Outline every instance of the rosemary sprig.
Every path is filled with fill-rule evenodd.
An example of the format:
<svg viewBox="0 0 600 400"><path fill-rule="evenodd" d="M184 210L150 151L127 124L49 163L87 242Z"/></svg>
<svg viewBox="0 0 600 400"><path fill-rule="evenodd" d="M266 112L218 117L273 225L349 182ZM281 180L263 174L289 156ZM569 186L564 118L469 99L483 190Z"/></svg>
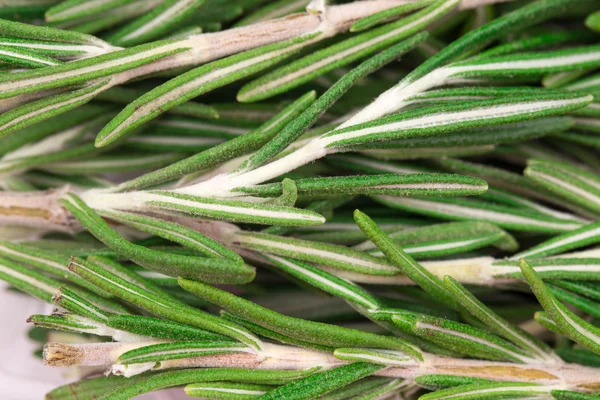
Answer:
<svg viewBox="0 0 600 400"><path fill-rule="evenodd" d="M69 368L82 379L46 394L53 400L127 399L164 388L179 387L190 397L217 399L497 399L502 398L595 399L600 388L600 250L597 246L600 185L598 154L599 89L598 4L585 0L490 1L472 0L267 1L263 0L29 0L0 4L0 128L0 279L16 290L52 305L53 312L28 316L41 359L49 366ZM20 294L7 290L5 303L19 311Z"/></svg>

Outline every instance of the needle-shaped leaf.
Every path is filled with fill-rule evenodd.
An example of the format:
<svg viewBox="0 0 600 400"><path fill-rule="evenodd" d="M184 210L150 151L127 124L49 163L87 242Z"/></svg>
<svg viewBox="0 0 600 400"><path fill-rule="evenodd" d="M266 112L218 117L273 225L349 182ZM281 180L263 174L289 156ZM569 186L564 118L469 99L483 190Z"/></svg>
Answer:
<svg viewBox="0 0 600 400"><path fill-rule="evenodd" d="M524 173L526 176L535 181L562 198L596 214L600 213L600 176L596 174L582 170L576 167L554 162L549 162L538 160L533 160L528 163L527 168Z"/></svg>
<svg viewBox="0 0 600 400"><path fill-rule="evenodd" d="M187 116L191 117L207 119L219 119L219 113L214 107L196 102L190 101L173 108L168 111L167 114ZM144 94L144 90L140 90L135 88L116 86L96 96L97 100L126 105Z"/></svg>
<svg viewBox="0 0 600 400"><path fill-rule="evenodd" d="M153 234L178 243L184 246L198 251L209 257L224 258L232 260L236 262L244 262L239 255L216 241L202 234L195 230L177 223L165 221L161 219L139 214L119 211L107 210L101 210L98 214L113 221L117 221L140 230Z"/></svg>
<svg viewBox="0 0 600 400"><path fill-rule="evenodd" d="M556 279L564 279L580 281L592 280L596 280L600 279L600 259L596 258L564 258L532 258L528 259L528 263L533 267L540 277L545 280ZM500 278L505 277L518 278L522 277L519 267L519 262L515 260L513 261L501 261L494 263L493 273L495 277Z"/></svg>
<svg viewBox="0 0 600 400"><path fill-rule="evenodd" d="M319 242L315 242L270 234L249 232L241 232L236 234L233 239L236 244L244 248L253 249L258 251L287 257L328 266L338 269L375 275L388 276L398 275L399 271L394 265L385 260L342 246Z"/></svg>
<svg viewBox="0 0 600 400"><path fill-rule="evenodd" d="M52 297L61 285L60 282L30 270L3 258L0 262L0 277L3 281L7 282L16 288L50 304Z"/></svg>
<svg viewBox="0 0 600 400"><path fill-rule="evenodd" d="M588 349L600 355L600 329L580 318L559 302L546 286L542 280L531 266L522 258L520 266L524 277L527 282L540 303L562 332L566 336Z"/></svg>
<svg viewBox="0 0 600 400"><path fill-rule="evenodd" d="M119 72L126 71L181 52L189 49L174 41L159 41L131 48L68 63L52 67L10 74L10 78L6 75L0 76L0 87L2 91L0 98L4 99L26 93L36 92L41 90L73 86L95 79L105 77Z"/></svg>
<svg viewBox="0 0 600 400"><path fill-rule="evenodd" d="M412 211L420 214L444 219L461 221L466 220L474 220L490 222L505 229L519 231L549 233L559 233L573 230L582 227L581 222L553 217L536 211L498 205L488 202L461 198L457 199L408 198L387 196L373 196L376 200L393 208Z"/></svg>
<svg viewBox="0 0 600 400"><path fill-rule="evenodd" d="M411 153L420 151L425 154L426 150L442 152L448 154L459 151L464 148L469 149L485 148L487 146L526 141L567 130L573 125L573 119L569 117L546 117L518 123L507 124L477 129L471 129L449 135L437 135L411 138L394 141L377 143L370 143L355 147L356 150L365 149L381 149L380 153L376 151L370 153L380 156L386 149L390 159L407 158L418 158Z"/></svg>
<svg viewBox="0 0 600 400"><path fill-rule="evenodd" d="M330 352L334 349L330 346L329 346L312 343L293 338L285 334L282 334L273 330L249 321L237 315L232 314L226 311L221 311L221 317L227 320L242 326L251 332L262 337L268 338L282 343L306 348Z"/></svg>
<svg viewBox="0 0 600 400"><path fill-rule="evenodd" d="M13 262L6 259L0 259L0 278L11 285L20 290L47 303L53 303L55 295L61 290L67 290L80 298L79 304L88 303L93 308L99 310L101 314L108 312L123 313L128 311L117 303L87 291L46 276L43 274Z"/></svg>
<svg viewBox="0 0 600 400"><path fill-rule="evenodd" d="M69 271L68 267L69 259L68 257L41 250L41 249L7 241L0 241L0 255L15 262L20 262L34 267L59 279L66 280L106 298L107 294L88 282Z"/></svg>
<svg viewBox="0 0 600 400"><path fill-rule="evenodd" d="M579 392L564 390L552 390L550 393L554 399L559 400L597 400L598 396L591 394L587 394Z"/></svg>
<svg viewBox="0 0 600 400"><path fill-rule="evenodd" d="M106 390L98 394L97 400L127 400L139 395L156 390L177 386L206 382L225 381L254 383L277 384L282 384L299 379L315 372L315 370L287 371L252 370L246 369L224 368L209 368L207 369L193 369L164 372L141 377L129 383L125 386L118 387L107 393Z"/></svg>
<svg viewBox="0 0 600 400"><path fill-rule="evenodd" d="M596 318L600 318L600 303L560 287L557 287L553 285L548 285L548 288L550 291L557 299L573 306Z"/></svg>
<svg viewBox="0 0 600 400"><path fill-rule="evenodd" d="M0 139L17 131L65 112L69 111L90 101L98 93L110 87L110 79L99 79L93 80L79 89L68 92L62 93L25 104L4 113L0 117Z"/></svg>
<svg viewBox="0 0 600 400"><path fill-rule="evenodd" d="M10 64L16 67L31 68L41 68L61 64L63 63L52 58L37 54L34 52L6 46L0 44L0 61L4 63Z"/></svg>
<svg viewBox="0 0 600 400"><path fill-rule="evenodd" d="M351 32L359 32L370 28L383 22L387 22L389 19L399 17L408 12L425 7L434 2L431 0L420 0L390 8L361 19L353 24L350 29Z"/></svg>
<svg viewBox="0 0 600 400"><path fill-rule="evenodd" d="M415 383L422 387L433 391L465 385L477 383L491 383L492 381L484 379L463 376L445 375L436 374L434 375L423 375L415 378Z"/></svg>
<svg viewBox="0 0 600 400"><path fill-rule="evenodd" d="M539 0L504 15L466 34L446 47L437 54L429 59L404 78L400 85L404 86L415 81L451 60L456 59L475 48L488 44L499 38L542 22L565 12L571 4L577 4L578 0Z"/></svg>
<svg viewBox="0 0 600 400"><path fill-rule="evenodd" d="M182 193L161 191L155 191L139 195L141 203L151 210L166 210L194 216L218 220L241 222L272 225L307 226L323 224L325 220L321 215L312 211L297 208L248 202L240 200L225 200L196 196ZM128 197L126 194L120 197Z"/></svg>
<svg viewBox="0 0 600 400"><path fill-rule="evenodd" d="M157 295L174 302L181 303L176 298L168 294L158 286L151 282L150 280L143 277L138 273L132 269L122 265L110 258L97 255L89 255L86 259L88 263L93 264L99 268L101 268L107 272L115 275L134 285L138 286ZM73 260L72 258L69 263L69 267Z"/></svg>
<svg viewBox="0 0 600 400"><path fill-rule="evenodd" d="M119 29L108 37L108 41L119 46L127 47L144 43L161 37L162 35L175 28L188 17L196 11L207 0L167 0L150 12Z"/></svg>
<svg viewBox="0 0 600 400"><path fill-rule="evenodd" d="M49 9L45 15L47 21L54 22L59 22L92 16L99 13L106 11L113 7L133 2L136 0L95 0L91 1L81 0L67 0Z"/></svg>
<svg viewBox="0 0 600 400"><path fill-rule="evenodd" d="M273 389L273 386L247 383L215 382L209 383L196 383L188 385L184 388L187 396L206 399L225 400L247 400L254 399L264 394Z"/></svg>
<svg viewBox="0 0 600 400"><path fill-rule="evenodd" d="M434 163L447 170L457 173L467 175L476 176L487 181L493 187L503 189L512 193L540 200L548 200L548 192L542 186L519 174L504 169L457 159L448 158L444 159L435 160Z"/></svg>
<svg viewBox="0 0 600 400"><path fill-rule="evenodd" d="M580 282L564 280L554 280L550 282L554 285L554 286L564 288L572 292L577 293L594 300L600 300L600 287L597 283L591 282Z"/></svg>
<svg viewBox="0 0 600 400"><path fill-rule="evenodd" d="M265 400L276 399L301 400L318 397L347 385L353 382L368 376L385 367L375 364L371 364L358 362L351 364L337 367L323 372L319 372L275 389L259 397L259 399Z"/></svg>
<svg viewBox="0 0 600 400"><path fill-rule="evenodd" d="M360 346L400 350L417 359L421 357L420 351L411 345L406 343L399 339L368 333L357 330L286 316L253 303L222 290L197 282L187 280L180 278L179 283L182 288L199 297L257 324L299 340L330 346Z"/></svg>
<svg viewBox="0 0 600 400"><path fill-rule="evenodd" d="M112 334L117 332L111 332L102 324L91 319L76 315L67 313L62 313L64 314L45 316L47 315L33 315L27 319L27 323L33 323L35 326L50 329L76 333L90 334L94 334L102 336L113 336Z"/></svg>
<svg viewBox="0 0 600 400"><path fill-rule="evenodd" d="M367 362L389 366L405 366L414 365L417 363L414 359L402 352L398 351L382 349L362 348L337 348L334 352L335 357L342 360L356 362Z"/></svg>
<svg viewBox="0 0 600 400"><path fill-rule="evenodd" d="M595 222L584 226L580 228L552 238L527 250L510 257L514 259L527 258L534 258L545 257L566 252L571 250L596 244L600 241L600 223Z"/></svg>
<svg viewBox="0 0 600 400"><path fill-rule="evenodd" d="M438 257L455 253L465 252L490 245L494 246L505 251L513 251L518 248L518 244L514 238L505 231L492 224L481 222L460 222L454 223L436 224L429 226L389 233L390 239L403 246L405 252L416 258L427 257ZM358 250L373 250L377 248L370 240L353 247ZM378 255L378 253L370 252L371 254Z"/></svg>
<svg viewBox="0 0 600 400"><path fill-rule="evenodd" d="M449 77L475 77L508 76L513 77L521 75L537 75L597 67L600 63L600 46L583 46L570 49L530 53L520 53L515 55L495 56L478 59L473 61L469 60L453 64L448 67Z"/></svg>
<svg viewBox="0 0 600 400"><path fill-rule="evenodd" d="M514 96L503 98L473 102L464 102L463 104L435 106L413 111L408 111L389 117L332 131L324 135L319 139L324 147L339 149L348 146L354 146L374 141L381 141L453 132L470 128L482 127L504 123L511 123L563 113L583 107L592 100L591 96L556 93L547 94Z"/></svg>
<svg viewBox="0 0 600 400"><path fill-rule="evenodd" d="M26 39L31 39L37 42L43 41L65 43L95 46L102 48L103 47L111 48L109 44L93 36L80 33L75 31L58 29L44 26L39 26L31 24L26 24L2 19L0 22L0 31L3 37Z"/></svg>
<svg viewBox="0 0 600 400"><path fill-rule="evenodd" d="M449 12L458 4L458 0L439 0L426 8L403 19L352 37L329 47L317 51L263 76L251 82L242 88L238 94L238 100L243 101L258 101L283 93L337 68L347 65L354 61L361 59L417 32Z"/></svg>
<svg viewBox="0 0 600 400"><path fill-rule="evenodd" d="M285 16L292 13L303 11L311 0L274 0L252 12L237 22L235 26L243 26L271 19Z"/></svg>
<svg viewBox="0 0 600 400"><path fill-rule="evenodd" d="M457 301L476 318L480 320L486 327L499 336L503 337L527 352L532 357L549 360L556 359L551 354L549 346L520 328L510 323L480 301L462 285L450 276L444 277L444 284L447 289L454 294Z"/></svg>
<svg viewBox="0 0 600 400"><path fill-rule="evenodd" d="M234 338L255 348L260 347L260 341L253 335L241 327L200 310L180 303L171 301L160 294L155 294L112 273L103 268L75 257L69 266L71 270L91 282L118 297L151 313L180 323L189 325Z"/></svg>
<svg viewBox="0 0 600 400"><path fill-rule="evenodd" d="M373 390L376 390L396 380L384 377L372 376L371 377L367 377L334 391L322 396L322 400L341 400L355 396L358 396L364 393L368 393Z"/></svg>
<svg viewBox="0 0 600 400"><path fill-rule="evenodd" d="M253 279L255 270L238 261L210 258L204 258L173 254L153 250L128 242L112 229L108 225L101 217L76 196L70 193L61 202L89 231L111 248L131 260L145 267L174 277L183 276L214 282L234 282L243 283Z"/></svg>
<svg viewBox="0 0 600 400"><path fill-rule="evenodd" d="M138 315L109 315L104 322L109 327L123 331L139 335L177 341L195 341L212 342L235 341L232 338L214 333L186 324L174 322L167 319L163 319Z"/></svg>
<svg viewBox="0 0 600 400"><path fill-rule="evenodd" d="M295 181L299 195L315 196L337 194L341 195L374 194L384 194L402 196L456 196L481 194L487 190L487 183L482 180L465 176L444 174L410 174L404 175L383 174L379 175L372 175L299 179ZM272 197L282 194L282 183L275 183L258 186L236 188L234 190L254 195Z"/></svg>
<svg viewBox="0 0 600 400"><path fill-rule="evenodd" d="M380 301L365 290L358 286L344 279L335 276L327 272L302 262L280 257L270 255L264 257L273 264L275 268L312 285L328 293L344 299L350 303L357 304L367 309L380 308Z"/></svg>
<svg viewBox="0 0 600 400"><path fill-rule="evenodd" d="M526 383L500 382L492 383L477 383L468 385L464 385L453 388L446 389L426 394L420 397L421 400L443 400L447 399L466 400L484 399L487 400L509 398L547 398L548 394L553 388L541 385Z"/></svg>
<svg viewBox="0 0 600 400"><path fill-rule="evenodd" d="M426 316L412 318L406 315L394 315L391 319L397 325L404 326L414 334L445 348L468 356L491 360L516 362L525 364L531 361L527 353L516 346L496 336L474 327L445 319Z"/></svg>
<svg viewBox="0 0 600 400"><path fill-rule="evenodd" d="M170 360L184 358L198 357L210 355L227 354L238 352L249 352L253 350L241 343L211 341L209 342L180 342L164 343L146 346L125 352L119 356L118 362L124 364L131 364L151 362L160 362L164 360Z"/></svg>
<svg viewBox="0 0 600 400"><path fill-rule="evenodd" d="M461 310L462 306L457 301L443 285L440 279L424 268L409 255L404 252L374 221L365 214L357 210L354 213L354 217L357 224L363 232L381 251L395 266L416 283L424 290L441 302L457 310Z"/></svg>
<svg viewBox="0 0 600 400"><path fill-rule="evenodd" d="M52 298L52 302L61 308L70 312L103 324L110 314L105 310L99 307L73 291L65 287L60 287L56 292Z"/></svg>
<svg viewBox="0 0 600 400"><path fill-rule="evenodd" d="M149 121L170 109L200 95L241 79L271 66L289 57L319 36L319 32L254 49L207 64L180 75L164 84L150 91L127 106L96 136L96 146L101 147L106 146L144 123Z"/></svg>

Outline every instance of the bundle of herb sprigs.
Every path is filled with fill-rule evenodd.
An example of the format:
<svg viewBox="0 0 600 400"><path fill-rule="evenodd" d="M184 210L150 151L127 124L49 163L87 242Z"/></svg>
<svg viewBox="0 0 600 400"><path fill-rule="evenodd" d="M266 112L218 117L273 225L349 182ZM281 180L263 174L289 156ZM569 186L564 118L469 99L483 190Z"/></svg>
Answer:
<svg viewBox="0 0 600 400"><path fill-rule="evenodd" d="M600 0L517 0L494 5L478 0L373 0L331 3L290 0L17 0L2 4L0 27L0 184L0 278L15 288L56 306L54 314L29 316L37 337L43 337L45 364L72 368L83 380L49 392L48 400L128 399L149 391L180 385L189 396L213 399L600 399L600 270L600 208L600 104L593 97L600 89Z"/></svg>

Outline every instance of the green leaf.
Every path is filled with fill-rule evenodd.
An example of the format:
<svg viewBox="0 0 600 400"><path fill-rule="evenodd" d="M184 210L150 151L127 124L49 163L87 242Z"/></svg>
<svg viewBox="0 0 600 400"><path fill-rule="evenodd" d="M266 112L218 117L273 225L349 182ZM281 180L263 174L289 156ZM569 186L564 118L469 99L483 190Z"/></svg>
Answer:
<svg viewBox="0 0 600 400"><path fill-rule="evenodd" d="M163 339L178 341L202 341L206 342L211 341L219 342L226 341L234 341L230 337L224 336L194 327L190 325L175 322L163 319L138 315L111 315L104 321L109 327L139 335Z"/></svg>
<svg viewBox="0 0 600 400"><path fill-rule="evenodd" d="M406 326L414 334L443 347L467 356L490 360L515 362L525 364L531 363L531 359L526 352L506 341L477 328L445 319L427 316L420 316L413 319L407 315L398 314L391 317L393 323Z"/></svg>
<svg viewBox="0 0 600 400"><path fill-rule="evenodd" d="M551 349L544 343L535 337L501 317L491 309L481 302L463 286L449 275L444 278L444 285L455 297L466 310L472 315L479 320L490 330L499 336L503 337L527 352L532 357L552 361L556 359L552 354Z"/></svg>
<svg viewBox="0 0 600 400"><path fill-rule="evenodd" d="M596 174L582 170L579 168L554 162L550 163L545 161L535 160L530 160L524 174L531 179L545 187L559 197L577 206L590 211L595 214L600 214L600 176Z"/></svg>
<svg viewBox="0 0 600 400"><path fill-rule="evenodd" d="M450 220L462 221L466 220L485 221L509 230L528 232L551 233L560 233L570 231L581 227L583 223L567 219L561 219L544 214L537 211L498 205L488 202L463 198L452 199L448 198L408 198L376 195L373 199L390 207L424 215Z"/></svg>
<svg viewBox="0 0 600 400"><path fill-rule="evenodd" d="M518 247L518 243L510 234L494 225L484 222L457 222L451 223L437 224L389 233L390 239L402 246L405 252L416 258L433 258L458 253L462 253L491 245L504 251L515 251ZM372 242L368 241L355 246L356 250L368 251L373 255L381 254Z"/></svg>
<svg viewBox="0 0 600 400"><path fill-rule="evenodd" d="M153 250L128 242L112 229L108 225L102 218L75 195L71 193L66 195L61 202L88 230L109 247L125 257L145 267L174 277L183 276L215 282L231 282L244 283L254 279L254 269L236 261L208 258L191 257L167 253Z"/></svg>
<svg viewBox="0 0 600 400"><path fill-rule="evenodd" d="M205 3L205 0L167 0L150 12L119 29L108 37L108 41L116 45L126 47L141 44L159 38L164 34L175 28L190 16L201 6Z"/></svg>
<svg viewBox="0 0 600 400"><path fill-rule="evenodd" d="M254 383L277 384L281 384L301 378L308 375L312 374L315 370L291 371L282 371L254 370L227 368L210 368L208 369L194 369L163 372L141 377L131 382L124 387L119 387L107 393L101 393L97 400L127 400L136 396L156 390L177 386L206 382L225 381Z"/></svg>
<svg viewBox="0 0 600 400"><path fill-rule="evenodd" d="M7 259L32 266L59 279L66 280L93 292L98 295L105 297L110 296L93 285L69 271L68 267L69 257L62 256L33 247L26 246L21 244L4 241L0 241L0 254Z"/></svg>
<svg viewBox="0 0 600 400"><path fill-rule="evenodd" d="M346 247L324 243L307 241L294 238L262 233L246 232L236 233L233 239L235 243L244 248L257 250L263 252L287 257L328 266L339 269L375 275L388 276L398 275L398 271L392 264L387 261Z"/></svg>
<svg viewBox="0 0 600 400"><path fill-rule="evenodd" d="M176 342L155 344L147 346L139 347L121 354L118 359L118 363L125 364L148 363L153 362L158 363L162 361L222 354L229 354L239 352L250 352L252 349L241 343L212 341L210 342Z"/></svg>
<svg viewBox="0 0 600 400"><path fill-rule="evenodd" d="M478 383L441 390L421 396L420 400L431 400L456 399L465 400L486 399L523 398L544 398L552 389L552 387L528 383L503 382L493 383Z"/></svg>
<svg viewBox="0 0 600 400"><path fill-rule="evenodd" d="M272 386L246 383L215 382L211 382L209 383L198 383L187 385L185 388L185 392L188 396L206 399L225 400L247 400L254 399L266 393L272 389Z"/></svg>
<svg viewBox="0 0 600 400"><path fill-rule="evenodd" d="M100 210L99 214L103 217L120 222L140 230L146 232L156 235L180 244L191 249L196 250L204 254L208 257L217 258L225 258L237 262L242 263L243 261L239 255L216 241L200 233L196 230L187 227L183 225L139 214L109 210Z"/></svg>
<svg viewBox="0 0 600 400"><path fill-rule="evenodd" d="M383 174L379 175L372 175L299 179L295 181L299 195L317 196L326 194L330 195L385 194L401 196L450 196L473 195L481 194L487 190L487 183L480 179L457 175L437 174L412 174L404 175ZM275 183L258 186L242 187L233 190L254 195L272 197L282 194L282 183Z"/></svg>
<svg viewBox="0 0 600 400"><path fill-rule="evenodd" d="M557 300L544 283L532 267L523 259L521 259L521 269L527 282L540 303L565 336L566 336L580 344L584 347L596 353L600 354L600 330L594 326L577 316Z"/></svg>
<svg viewBox="0 0 600 400"><path fill-rule="evenodd" d="M461 310L462 307L445 287L439 279L416 262L411 256L407 254L395 243L390 238L374 221L365 214L357 210L354 213L354 217L357 224L363 232L382 252L393 264L412 280L428 293L441 302L457 310Z"/></svg>
<svg viewBox="0 0 600 400"><path fill-rule="evenodd" d="M171 191L153 191L142 194L140 199L143 205L154 211L164 210L177 212L182 214L219 220L271 225L307 226L323 224L325 220L321 215L309 210L305 210L297 208L247 202L240 200L226 200L202 197ZM124 200L130 195L115 195Z"/></svg>
<svg viewBox="0 0 600 400"><path fill-rule="evenodd" d="M325 394L345 386L353 382L368 376L384 368L378 364L358 363L340 366L323 372L319 372L275 389L259 397L262 400L274 399L303 400L309 398L314 398Z"/></svg>
<svg viewBox="0 0 600 400"><path fill-rule="evenodd" d="M234 338L255 348L260 348L260 340L241 327L200 310L186 305L180 302L174 302L159 294L153 293L136 284L131 283L124 279L98 266L75 257L68 267L73 271L87 280L110 293L151 313L179 323L189 325Z"/></svg>
<svg viewBox="0 0 600 400"><path fill-rule="evenodd" d="M197 282L186 280L180 277L179 284L183 289L201 298L242 317L252 322L293 338L309 342L330 346L353 346L360 345L368 347L400 350L413 357L420 358L420 351L414 347L398 339L317 322L308 321L283 315L238 297L222 290Z"/></svg>
<svg viewBox="0 0 600 400"><path fill-rule="evenodd" d="M380 308L380 301L371 295L370 293L356 285L344 279L335 276L324 271L301 262L285 258L274 256L264 256L267 260L271 262L275 268L299 279L335 296L340 297L351 303L357 304L367 309Z"/></svg>
<svg viewBox="0 0 600 400"><path fill-rule="evenodd" d="M404 4L394 7L372 14L369 16L361 19L354 23L350 28L350 32L359 32L370 28L381 23L386 22L390 19L401 16L407 12L426 7L428 5L434 2L434 0L423 0L419 1L416 1L412 3Z"/></svg>
<svg viewBox="0 0 600 400"><path fill-rule="evenodd" d="M589 96L559 93L547 93L547 94L512 96L508 98L503 98L429 107L413 111L408 111L392 116L373 121L335 130L324 135L320 139L323 147L339 149L349 146L355 146L374 141L380 141L409 138L420 136L448 133L464 129L489 126L504 123L513 123L536 118L565 113L585 106L593 99Z"/></svg>

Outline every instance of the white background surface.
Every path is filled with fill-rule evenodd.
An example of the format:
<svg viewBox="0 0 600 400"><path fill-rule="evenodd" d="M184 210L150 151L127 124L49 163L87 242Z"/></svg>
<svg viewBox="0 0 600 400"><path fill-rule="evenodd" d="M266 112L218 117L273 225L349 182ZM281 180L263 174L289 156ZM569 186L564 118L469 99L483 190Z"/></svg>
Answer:
<svg viewBox="0 0 600 400"><path fill-rule="evenodd" d="M74 380L63 377L65 369L46 367L39 358L35 357L33 353L40 345L27 338L27 332L32 326L25 321L31 314L47 314L52 310L51 306L47 305L36 299L13 291L7 291L5 282L0 282L0 400L43 400L45 393L59 386ZM191 399L184 394L182 389L175 389L136 397L140 400L174 400Z"/></svg>

